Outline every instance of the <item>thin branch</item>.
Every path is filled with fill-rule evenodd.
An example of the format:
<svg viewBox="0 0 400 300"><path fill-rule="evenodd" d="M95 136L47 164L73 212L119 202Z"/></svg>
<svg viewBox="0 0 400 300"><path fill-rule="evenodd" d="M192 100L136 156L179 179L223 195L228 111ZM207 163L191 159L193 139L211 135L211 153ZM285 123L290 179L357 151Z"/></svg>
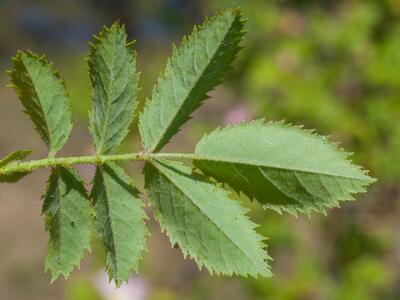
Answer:
<svg viewBox="0 0 400 300"><path fill-rule="evenodd" d="M148 161L155 158L187 159L194 159L196 155L188 153L153 153L140 152L136 153L132 153L112 155L88 156L64 157L50 157L43 159L34 160L23 162L16 162L5 166L4 168L0 169L0 174L7 174L17 172L31 172L37 169L53 167L59 165L68 166L78 164L94 164L98 165L112 161Z"/></svg>

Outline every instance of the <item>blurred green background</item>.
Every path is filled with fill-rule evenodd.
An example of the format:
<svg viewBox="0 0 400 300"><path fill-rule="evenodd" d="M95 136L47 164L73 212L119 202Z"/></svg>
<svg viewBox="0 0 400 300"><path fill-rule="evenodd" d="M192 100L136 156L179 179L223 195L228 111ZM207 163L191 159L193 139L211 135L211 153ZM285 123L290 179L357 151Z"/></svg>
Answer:
<svg viewBox="0 0 400 300"><path fill-rule="evenodd" d="M171 43L179 43L182 35L190 32L194 23L201 23L205 15L211 15L218 9L241 6L247 16L249 32L243 44L244 48L226 82L212 93L213 97L195 114L196 118L184 126L184 130L167 146L166 150L190 151L201 136L214 127L260 117L270 120L285 120L312 128L338 142L349 151L354 152L353 160L371 170L371 175L379 179L366 195L361 195L358 200L329 211L327 216L293 217L262 210L259 205L243 198L243 203L253 209L251 218L262 226L257 230L266 236L274 274L272 278L243 278L211 277L205 270L199 271L193 262L183 259L179 249L171 249L167 239L152 218L149 223L152 233L141 271L119 290L114 289L103 272L101 248L94 244L94 254L86 256L79 271L75 271L68 281L60 280L50 286L50 275L43 273L47 239L40 214L42 193L48 173L45 169L15 185L2 184L0 188L0 299L35 300L145 300L205 299L342 300L400 300L400 18L400 0L318 1L305 0L291 1L143 0L42 1L0 0L0 156L18 148L35 148L35 158L45 155L46 151L25 115L13 91L5 87L8 81L5 71L10 68L10 58L19 48L47 54L61 73L72 96L75 125L71 139L62 154L67 155L91 154L92 149L87 128L87 110L90 102L90 87L85 59L91 35L118 18L126 24L131 39L136 39L139 66L142 71L141 102L148 95L171 50ZM141 147L135 125L121 151L138 151ZM140 163L130 163L125 166L141 185ZM90 182L94 168L79 165L79 171Z"/></svg>

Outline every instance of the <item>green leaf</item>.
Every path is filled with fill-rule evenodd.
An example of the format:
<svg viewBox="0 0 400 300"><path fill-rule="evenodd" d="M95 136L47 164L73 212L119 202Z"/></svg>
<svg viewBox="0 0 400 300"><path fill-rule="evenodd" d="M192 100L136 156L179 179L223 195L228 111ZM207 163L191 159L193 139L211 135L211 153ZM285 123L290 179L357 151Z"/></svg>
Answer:
<svg viewBox="0 0 400 300"><path fill-rule="evenodd" d="M27 149L22 149L24 150L19 150L12 152L0 160L0 168L5 166L10 163L15 161L19 161L24 159L28 156L33 152L33 150Z"/></svg>
<svg viewBox="0 0 400 300"><path fill-rule="evenodd" d="M19 51L16 56L12 59L13 67L9 73L11 80L11 86L16 90L17 94L27 113L33 122L37 131L43 140L50 148L50 156L53 156L63 147L69 136L72 128L71 119L71 111L69 97L64 83L60 78L58 73L44 56L39 56L31 52L25 52Z"/></svg>
<svg viewBox="0 0 400 300"><path fill-rule="evenodd" d="M77 173L73 169L64 167L55 167L52 172L48 182L47 190L44 196L44 202L42 212L45 216L46 228L50 235L48 249L48 255L46 259L45 266L46 271L51 270L52 283L62 274L66 279L74 267L79 265L85 251L90 249L92 222L93 212L88 201L88 197L82 180Z"/></svg>
<svg viewBox="0 0 400 300"><path fill-rule="evenodd" d="M153 90L151 99L146 102L144 110L140 117L139 129L145 149L149 151L158 151L168 142L171 137L179 131L180 126L190 118L190 114L199 107L207 97L207 93L220 83L221 78L229 69L239 50L239 44L244 34L242 14L238 9L230 10L206 20L202 27L194 27L193 33L189 37L185 37L178 49L174 47L172 57L168 60L164 74L159 79Z"/></svg>
<svg viewBox="0 0 400 300"><path fill-rule="evenodd" d="M13 183L18 181L31 172L14 171L10 171L4 168L13 163L17 163L18 161L22 160L31 154L33 151L29 149L25 149L23 150L18 150L11 153L7 155L3 158L0 161L0 183L8 182L9 183Z"/></svg>
<svg viewBox="0 0 400 300"><path fill-rule="evenodd" d="M138 90L137 88L139 76L136 72L136 55L133 50L133 42L127 43L127 37L124 26L115 23L109 28L105 27L90 45L90 53L88 61L90 75L92 86L92 108L90 114L90 131L98 154L107 154L117 147L128 134L129 127L133 119L137 103L136 99Z"/></svg>
<svg viewBox="0 0 400 300"><path fill-rule="evenodd" d="M324 212L328 208L339 206L339 201L353 200L353 194L363 192L365 187L375 181L359 167L352 164L348 159L348 154L326 139L309 131L281 123L271 123L265 124L263 119L251 122L227 127L213 132L202 139L195 148L195 165L205 173L212 176L218 181L228 184L238 192L242 192L251 198L255 198L267 207L278 210L284 210L294 214L298 212L310 213L311 211ZM271 191L275 188L288 197L274 197Z"/></svg>
<svg viewBox="0 0 400 300"><path fill-rule="evenodd" d="M113 163L107 163L98 167L96 173L92 192L96 213L96 228L99 236L105 247L107 256L106 261L106 267L111 279L114 279L117 286L121 285L123 281L127 281L130 275L133 271L137 272L142 255L142 251L146 249L146 237L148 233L145 222L147 218L146 214L143 209L143 204L133 183L124 170Z"/></svg>
<svg viewBox="0 0 400 300"><path fill-rule="evenodd" d="M149 193L150 200L154 207L156 216L160 223L162 229L167 231L172 245L179 244L184 256L188 255L194 259L201 269L203 265L212 273L230 275L235 274L247 276L270 275L269 267L266 262L269 258L262 242L263 237L254 231L256 225L250 221L245 214L247 210L240 206L239 202L230 199L227 192L211 183L205 178L197 174L192 174L191 169L177 162L153 160L151 164L146 164L145 171L146 187Z"/></svg>
<svg viewBox="0 0 400 300"><path fill-rule="evenodd" d="M9 171L4 171L0 170L0 183L13 183L17 182L30 173L29 171L13 171L7 172Z"/></svg>

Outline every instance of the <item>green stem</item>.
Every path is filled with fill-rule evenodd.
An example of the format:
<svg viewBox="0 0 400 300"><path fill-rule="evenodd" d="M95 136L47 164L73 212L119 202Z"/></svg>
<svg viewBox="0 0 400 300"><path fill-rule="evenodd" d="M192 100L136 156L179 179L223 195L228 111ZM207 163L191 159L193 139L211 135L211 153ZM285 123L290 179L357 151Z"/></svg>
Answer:
<svg viewBox="0 0 400 300"><path fill-rule="evenodd" d="M43 159L33 160L25 162L16 162L5 166L0 172L4 174L18 172L30 172L37 169L52 167L60 165L68 166L76 164L101 164L112 161L133 161L135 160L148 161L155 158L187 159L195 159L195 154L185 153L153 153L137 152L139 153L134 153L110 155L90 156L64 157L50 157Z"/></svg>

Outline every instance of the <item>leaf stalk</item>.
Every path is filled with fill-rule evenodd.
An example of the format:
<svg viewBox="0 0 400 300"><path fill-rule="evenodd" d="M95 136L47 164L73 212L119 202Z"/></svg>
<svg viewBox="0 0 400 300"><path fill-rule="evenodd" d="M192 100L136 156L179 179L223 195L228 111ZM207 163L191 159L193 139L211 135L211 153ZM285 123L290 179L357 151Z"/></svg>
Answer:
<svg viewBox="0 0 400 300"><path fill-rule="evenodd" d="M138 152L136 153L130 153L110 155L72 156L74 157L49 157L41 159L26 161L20 161L9 164L0 169L0 174L7 174L17 172L31 172L38 169L59 166L59 165L68 166L79 164L91 164L100 165L107 162L124 161L149 161L152 159L160 158L183 159L191 159L195 158L195 155L190 153L156 153Z"/></svg>

